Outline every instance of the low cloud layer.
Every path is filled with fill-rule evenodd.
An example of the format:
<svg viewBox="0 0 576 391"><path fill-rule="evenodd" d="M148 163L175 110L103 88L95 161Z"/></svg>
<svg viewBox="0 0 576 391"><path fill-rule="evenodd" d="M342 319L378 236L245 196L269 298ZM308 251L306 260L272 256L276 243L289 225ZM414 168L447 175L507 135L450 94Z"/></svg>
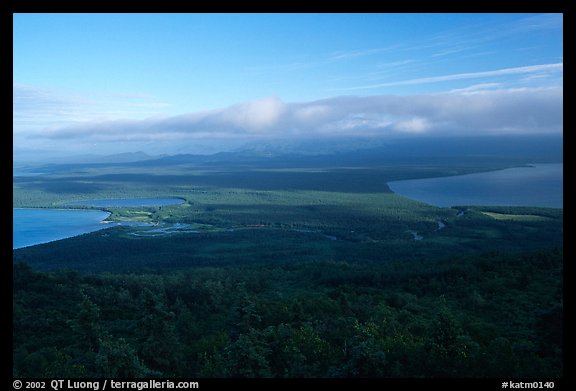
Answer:
<svg viewBox="0 0 576 391"><path fill-rule="evenodd" d="M158 117L141 120L87 121L65 126L54 126L34 131L30 136L52 140L94 142L164 141L210 139L248 139L265 137L348 136L380 136L406 134L449 135L561 133L563 128L563 97L562 88L556 88L495 90L485 89L461 90L438 94L403 96L386 95L361 97L346 96L301 103L286 103L274 97L242 103L218 110L167 117Z"/></svg>

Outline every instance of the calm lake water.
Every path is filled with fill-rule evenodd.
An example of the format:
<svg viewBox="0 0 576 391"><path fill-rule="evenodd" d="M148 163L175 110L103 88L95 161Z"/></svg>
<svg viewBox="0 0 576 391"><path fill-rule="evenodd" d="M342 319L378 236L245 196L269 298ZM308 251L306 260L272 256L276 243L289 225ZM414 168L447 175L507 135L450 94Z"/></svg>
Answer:
<svg viewBox="0 0 576 391"><path fill-rule="evenodd" d="M65 205L78 205L98 207L141 207L148 206L152 207L170 205L176 205L184 203L186 201L181 198L142 198L140 199L120 199L98 200L94 200L82 201L66 203Z"/></svg>
<svg viewBox="0 0 576 391"><path fill-rule="evenodd" d="M91 232L112 226L112 224L104 224L100 222L109 216L108 212L96 210L37 209L13 208L13 249L39 244L71 237ZM129 207L175 205L185 202L180 198L143 198L138 199L94 200L69 203L65 205L80 205L100 207L131 206ZM140 225L143 223L133 222L122 222L121 225Z"/></svg>
<svg viewBox="0 0 576 391"><path fill-rule="evenodd" d="M100 222L109 216L108 212L93 210L71 210L49 209L27 209L13 208L13 249L39 244L62 239L106 228L108 225Z"/></svg>
<svg viewBox="0 0 576 391"><path fill-rule="evenodd" d="M437 206L444 207L461 205L506 206L531 206L563 208L563 163L557 164L537 164L527 167L520 167L482 173L470 174L458 176L398 181L389 182L388 184L391 190L403 196Z"/></svg>

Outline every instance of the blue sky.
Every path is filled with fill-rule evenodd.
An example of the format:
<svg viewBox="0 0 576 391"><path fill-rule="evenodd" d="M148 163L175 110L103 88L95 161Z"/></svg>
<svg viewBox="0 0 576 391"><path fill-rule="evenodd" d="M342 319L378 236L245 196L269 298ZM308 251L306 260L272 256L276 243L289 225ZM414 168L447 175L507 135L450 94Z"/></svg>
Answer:
<svg viewBox="0 0 576 391"><path fill-rule="evenodd" d="M562 14L14 14L13 64L14 102L14 152L38 151L111 153L140 150L151 153L216 151L247 141L265 138L332 137L343 135L389 136L401 134L562 133L563 27Z"/></svg>

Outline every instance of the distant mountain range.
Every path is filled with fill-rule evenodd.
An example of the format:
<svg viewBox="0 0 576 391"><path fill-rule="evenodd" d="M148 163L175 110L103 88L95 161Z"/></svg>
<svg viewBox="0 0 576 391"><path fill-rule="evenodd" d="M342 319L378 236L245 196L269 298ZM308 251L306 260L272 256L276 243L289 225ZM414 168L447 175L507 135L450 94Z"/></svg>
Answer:
<svg viewBox="0 0 576 391"><path fill-rule="evenodd" d="M442 138L380 139L352 138L331 140L313 139L294 141L285 141L253 143L229 152L221 152L210 155L182 154L160 157L139 163L150 165L188 164L238 164L247 163L277 165L288 162L292 165L339 164L360 164L417 163L452 162L460 160L472 161L489 159L498 160L517 160L521 162L562 162L563 144L561 136L547 136L510 136Z"/></svg>
<svg viewBox="0 0 576 391"><path fill-rule="evenodd" d="M97 155L81 155L18 166L19 171L50 172L102 166L124 166L157 167L188 164L218 166L251 165L276 167L289 166L294 167L317 166L393 164L419 164L470 163L482 161L530 163L531 162L561 162L563 154L563 139L561 135L549 136L496 136L445 138L419 137L400 139L341 138L337 139L275 140L251 143L229 152L221 152L208 155L190 154L162 155L152 156L140 151L101 156Z"/></svg>

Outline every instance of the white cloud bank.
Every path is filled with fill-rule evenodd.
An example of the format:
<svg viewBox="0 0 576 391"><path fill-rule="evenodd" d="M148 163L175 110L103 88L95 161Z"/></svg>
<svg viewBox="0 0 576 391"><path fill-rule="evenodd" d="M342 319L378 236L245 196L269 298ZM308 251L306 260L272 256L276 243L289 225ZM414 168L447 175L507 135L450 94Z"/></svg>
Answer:
<svg viewBox="0 0 576 391"><path fill-rule="evenodd" d="M561 87L498 90L480 89L454 91L438 94L403 96L386 95L361 97L346 96L301 103L285 103L274 97L239 104L218 110L167 117L157 117L141 120L127 119L123 120L78 122L64 126L55 125L28 133L23 129L18 132L18 140L29 139L90 143L109 142L155 142L180 140L223 139L251 139L264 137L353 136L382 136L399 134L454 135L560 133L563 128L563 91Z"/></svg>

